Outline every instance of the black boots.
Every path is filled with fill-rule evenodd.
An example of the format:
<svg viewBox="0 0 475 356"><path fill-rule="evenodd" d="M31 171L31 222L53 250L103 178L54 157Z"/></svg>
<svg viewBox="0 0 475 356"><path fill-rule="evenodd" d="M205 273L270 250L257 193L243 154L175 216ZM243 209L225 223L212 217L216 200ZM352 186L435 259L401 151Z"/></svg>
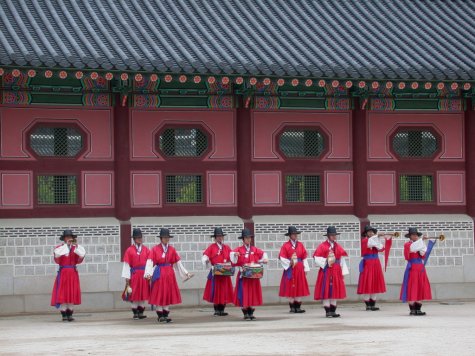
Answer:
<svg viewBox="0 0 475 356"><path fill-rule="evenodd" d="M329 307L324 306L324 308L326 312L326 317L329 318L336 318L341 317L339 316L341 315L336 313L336 308L338 308L334 305L330 305Z"/></svg>
<svg viewBox="0 0 475 356"><path fill-rule="evenodd" d="M136 308L132 308L133 315L133 319L136 320L140 319L139 318L138 313L138 309Z"/></svg>
<svg viewBox="0 0 475 356"><path fill-rule="evenodd" d="M172 321L171 317L170 319L169 317L168 319L169 311L163 310L161 311L156 311L158 318L157 319L159 323L171 323Z"/></svg>
<svg viewBox="0 0 475 356"><path fill-rule="evenodd" d="M214 316L226 316L229 314L223 311L225 310L226 304L214 304Z"/></svg>
<svg viewBox="0 0 475 356"><path fill-rule="evenodd" d="M380 310L380 308L375 306L376 302L375 300L369 299L369 301L365 301L366 309L366 311L376 311Z"/></svg>
<svg viewBox="0 0 475 356"><path fill-rule="evenodd" d="M414 311L414 312L415 313L410 315L414 315L421 316L426 315L426 313L421 311L422 304L420 303L414 303L413 307Z"/></svg>
<svg viewBox="0 0 475 356"><path fill-rule="evenodd" d="M255 320L256 320L256 317L254 317L254 313L255 309L250 307L246 308L242 308L242 311L244 316L244 320L248 321Z"/></svg>
<svg viewBox="0 0 475 356"><path fill-rule="evenodd" d="M65 321L68 321L68 319L66 311L61 311L62 319L63 323Z"/></svg>
<svg viewBox="0 0 475 356"><path fill-rule="evenodd" d="M138 313L138 319L143 319L148 318L146 317L148 316L144 315L145 307L141 306L140 305L137 309Z"/></svg>
<svg viewBox="0 0 475 356"><path fill-rule="evenodd" d="M290 313L303 313L306 311L302 309L301 308L301 302L292 302L294 303L289 303L290 309Z"/></svg>
<svg viewBox="0 0 475 356"><path fill-rule="evenodd" d="M249 321L251 320L248 310L250 309L248 308L242 308L242 311L244 316L244 320Z"/></svg>
<svg viewBox="0 0 475 356"><path fill-rule="evenodd" d="M408 315L416 315L416 312L415 305L413 305L409 304L410 314Z"/></svg>
<svg viewBox="0 0 475 356"><path fill-rule="evenodd" d="M67 321L69 321L70 322L76 320L72 317L73 313L73 310L68 309L64 312L66 313ZM63 320L64 322L64 317Z"/></svg>
<svg viewBox="0 0 475 356"><path fill-rule="evenodd" d="M305 313L305 310L301 309L301 304L303 303L299 302L295 302L293 303L294 305L295 313Z"/></svg>

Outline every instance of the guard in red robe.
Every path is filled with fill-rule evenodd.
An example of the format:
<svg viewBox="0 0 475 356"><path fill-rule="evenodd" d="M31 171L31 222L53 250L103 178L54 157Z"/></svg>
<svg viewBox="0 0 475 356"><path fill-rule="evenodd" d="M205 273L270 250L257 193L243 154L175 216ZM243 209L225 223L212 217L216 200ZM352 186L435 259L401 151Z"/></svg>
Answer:
<svg viewBox="0 0 475 356"><path fill-rule="evenodd" d="M341 317L336 313L337 305L337 300L346 298L346 292L344 279L344 275L348 274L348 268L345 261L344 256L348 256L346 252L341 245L337 243L337 236L339 234L334 226L329 226L325 235L328 239L319 245L313 255L317 266L320 267L317 278L314 295L314 300L322 300L323 305L326 313L326 317L333 317L331 318Z"/></svg>
<svg viewBox="0 0 475 356"><path fill-rule="evenodd" d="M386 292L385 282L382 267L379 258L379 252L383 252L385 249L384 240L379 237L377 233L377 229L367 225L362 233L361 250L362 259L359 266L359 273L360 271L357 294L363 294L364 301L366 306L366 310L373 311L380 310L376 305L376 294Z"/></svg>
<svg viewBox="0 0 475 356"><path fill-rule="evenodd" d="M422 233L418 232L417 228L409 228L409 230L405 237L411 239L404 244L404 256L407 261L407 264L401 289L400 298L403 302L408 302L411 315L421 316L427 314L421 311L422 304L421 300L431 300L432 298L430 285L425 268L424 258L427 252L427 247L424 243L424 238L421 238Z"/></svg>
<svg viewBox="0 0 475 356"><path fill-rule="evenodd" d="M301 308L301 298L310 295L306 274L310 270L307 259L307 252L302 242L298 241L298 235L302 233L293 226L288 226L288 232L284 235L289 237L289 240L282 245L279 255L280 262L284 270L283 273L280 284L279 296L289 298L290 313L303 313L306 311Z"/></svg>
<svg viewBox="0 0 475 356"><path fill-rule="evenodd" d="M157 318L158 322L163 323L169 323L173 321L169 316L170 311L169 306L182 303L181 296L173 268L177 269L182 278L189 278L192 276L185 268L181 262L181 258L173 246L169 245L169 240L174 236L170 236L169 229L165 228L160 228L160 237L161 243L153 247L150 251L146 264L145 273L144 277L151 280L151 290L149 300L149 304L156 306Z"/></svg>
<svg viewBox="0 0 475 356"><path fill-rule="evenodd" d="M60 309L63 321L73 321L73 305L81 305L81 293L79 275L76 266L83 262L86 253L84 247L77 244L77 236L70 230L64 230L59 239L64 242L54 248L54 260L59 266L52 293L51 301L51 305Z"/></svg>
<svg viewBox="0 0 475 356"><path fill-rule="evenodd" d="M143 245L143 239L141 229L135 228L132 235L133 245L127 248L124 255L122 276L126 281L126 287L123 295L123 299L131 303L131 307L134 320L147 318L144 314L146 300L148 302L150 291L150 285L148 280L144 278L145 267L150 251L147 247Z"/></svg>
<svg viewBox="0 0 475 356"><path fill-rule="evenodd" d="M227 304L233 302L233 294L232 277L224 275L213 275L213 268L211 268L207 278L206 286L204 292L203 299L214 304L214 316L226 316L229 314L224 311ZM224 244L224 235L222 228L216 227L212 236L215 240L215 242L208 246L206 250L203 253L202 262L205 267L205 269L209 263L212 267L217 264L227 264L231 265L230 255L231 249L229 246Z"/></svg>
<svg viewBox="0 0 475 356"><path fill-rule="evenodd" d="M251 245L253 234L246 227L238 238L243 240L243 245L233 250L230 255L232 263L236 266L241 267L237 275L234 296L234 304L241 307L245 321L256 320L254 314L255 308L252 307L262 305L262 292L260 279L256 278L246 278L242 277L242 272L241 268L245 265L266 264L268 260L267 254L260 249Z"/></svg>

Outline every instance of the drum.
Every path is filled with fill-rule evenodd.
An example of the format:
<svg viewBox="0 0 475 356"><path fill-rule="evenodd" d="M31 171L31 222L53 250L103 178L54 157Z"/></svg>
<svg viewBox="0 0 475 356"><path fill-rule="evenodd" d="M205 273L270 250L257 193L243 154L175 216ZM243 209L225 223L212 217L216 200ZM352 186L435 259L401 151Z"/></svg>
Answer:
<svg viewBox="0 0 475 356"><path fill-rule="evenodd" d="M213 267L213 275L218 276L233 276L235 271L235 267L231 266L231 264L224 263L222 264L215 264Z"/></svg>
<svg viewBox="0 0 475 356"><path fill-rule="evenodd" d="M241 273L243 278L259 279L263 277L263 266L259 264L255 264L251 265L244 265L242 268L242 273Z"/></svg>

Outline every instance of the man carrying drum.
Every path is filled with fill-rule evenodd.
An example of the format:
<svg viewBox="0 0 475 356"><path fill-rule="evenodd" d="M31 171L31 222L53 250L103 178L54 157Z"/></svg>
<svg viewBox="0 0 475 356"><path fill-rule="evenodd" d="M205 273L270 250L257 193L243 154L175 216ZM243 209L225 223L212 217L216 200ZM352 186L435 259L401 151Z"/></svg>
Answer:
<svg viewBox="0 0 475 356"><path fill-rule="evenodd" d="M234 272L234 267L232 267L230 258L231 248L227 245L224 244L224 237L225 235L221 227L215 227L213 235L210 236L215 239L215 242L208 246L206 250L203 252L202 263L206 269L208 264L213 265L208 275L206 285L202 299L214 304L214 316L225 316L229 314L224 311L227 303L232 303L233 299L233 295L232 276Z"/></svg>
<svg viewBox="0 0 475 356"><path fill-rule="evenodd" d="M302 233L293 226L288 226L288 232L284 235L289 237L289 240L282 245L279 255L280 262L284 270L280 285L279 296L289 298L290 313L303 313L306 311L301 308L301 298L310 295L306 274L310 270L307 259L307 252L302 242L298 241L298 235Z"/></svg>
<svg viewBox="0 0 475 356"><path fill-rule="evenodd" d="M261 250L251 245L253 235L249 229L245 228L239 238L243 240L243 245L233 250L230 255L231 261L235 266L239 266L240 270L237 276L234 294L234 304L241 307L244 316L244 320L250 321L256 319L253 306L257 306L262 305L262 292L260 280L263 271L261 263L268 263L268 257L266 253Z"/></svg>
<svg viewBox="0 0 475 356"><path fill-rule="evenodd" d="M142 233L140 229L134 227L132 235L133 243L125 252L123 260L123 265L122 276L126 281L126 288L123 295L123 299L130 302L134 320L147 318L144 314L145 306L145 302L149 299L150 289L150 285L148 280L144 279L145 267L150 251L142 242Z"/></svg>
<svg viewBox="0 0 475 356"><path fill-rule="evenodd" d="M348 256L346 252L341 245L337 243L337 236L339 234L334 226L329 226L325 235L328 238L318 246L313 256L318 267L320 267L315 288L314 297L315 300L322 300L323 305L326 312L326 317L336 318L341 316L336 313L337 305L337 300L346 298L346 291L344 279L344 275L348 274L348 269L345 261L344 256Z"/></svg>
<svg viewBox="0 0 475 356"><path fill-rule="evenodd" d="M404 244L404 256L407 261L407 264L401 289L400 297L401 301L408 303L411 315L421 316L427 314L421 311L422 304L421 300L431 300L432 298L430 285L425 268L424 258L428 252L423 240L428 238L427 237L419 238L423 235L416 228L410 227L405 237L411 239Z"/></svg>
<svg viewBox="0 0 475 356"><path fill-rule="evenodd" d="M377 229L367 225L362 233L361 250L362 259L360 263L359 270L360 274L358 283L357 294L363 294L363 296L367 311L376 311L380 309L376 305L376 294L386 292L386 288L381 263L379 259L379 252L383 252L385 249L384 239L382 240L377 233Z"/></svg>
<svg viewBox="0 0 475 356"><path fill-rule="evenodd" d="M158 316L157 320L161 323L169 323L173 320L168 317L170 312L169 305L181 304L181 295L178 286L173 267L177 270L182 278L190 279L192 276L185 268L178 253L173 246L169 245L169 240L174 236L170 236L169 229L165 228L160 228L160 237L161 243L153 247L149 254L146 264L144 277L151 280L151 290L149 299L149 303L157 308L156 312Z"/></svg>
<svg viewBox="0 0 475 356"><path fill-rule="evenodd" d="M73 305L77 305L81 304L81 293L79 276L76 265L83 262L86 252L83 246L77 244L77 236L70 230L64 230L60 238L63 243L55 247L54 252L54 261L60 266L55 281L52 293L51 302L51 306L54 306L60 310L62 317L62 321L73 321Z"/></svg>

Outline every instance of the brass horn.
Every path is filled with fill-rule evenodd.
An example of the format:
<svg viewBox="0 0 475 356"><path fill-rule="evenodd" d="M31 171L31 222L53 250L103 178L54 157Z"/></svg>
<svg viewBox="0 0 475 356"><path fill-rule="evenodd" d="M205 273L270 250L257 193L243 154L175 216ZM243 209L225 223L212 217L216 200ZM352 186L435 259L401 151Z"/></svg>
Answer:
<svg viewBox="0 0 475 356"><path fill-rule="evenodd" d="M391 236L396 238L400 236L400 233L399 232L396 232L392 233L378 233L378 236Z"/></svg>
<svg viewBox="0 0 475 356"><path fill-rule="evenodd" d="M442 234L437 237L423 237L423 240L433 239L435 240L444 241L446 239L445 235Z"/></svg>

